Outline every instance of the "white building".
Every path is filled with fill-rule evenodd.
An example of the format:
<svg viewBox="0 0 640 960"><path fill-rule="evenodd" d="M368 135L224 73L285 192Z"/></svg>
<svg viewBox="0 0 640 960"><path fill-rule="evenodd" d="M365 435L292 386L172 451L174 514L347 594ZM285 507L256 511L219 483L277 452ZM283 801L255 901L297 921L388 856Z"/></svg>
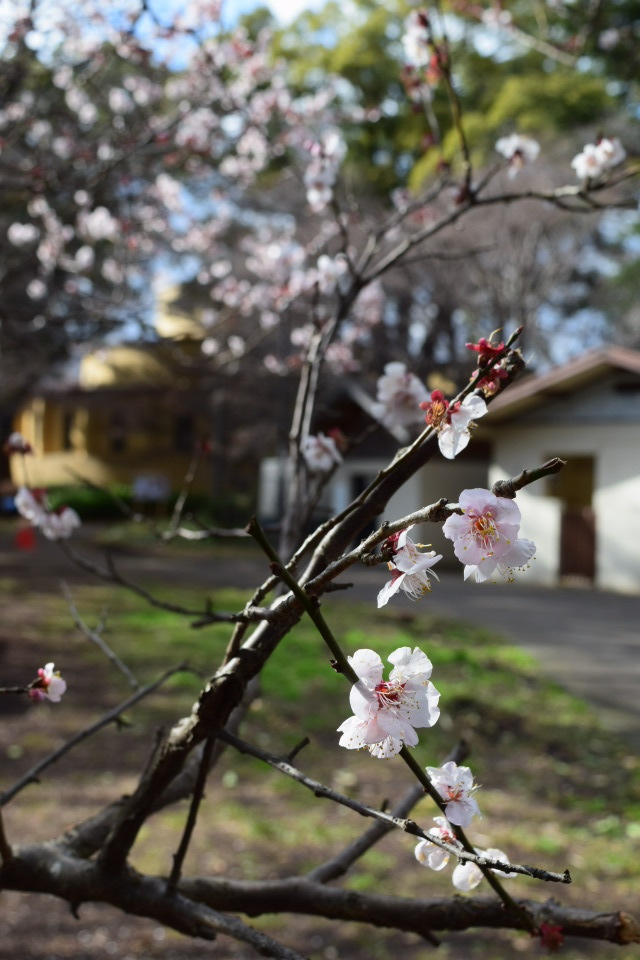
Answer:
<svg viewBox="0 0 640 960"><path fill-rule="evenodd" d="M585 355L542 376L531 376L515 383L491 403L488 415L480 421L470 445L454 462L437 455L393 497L381 519L395 520L445 496L454 501L463 488L490 487L497 480L518 475L525 468L535 468L554 456L567 461L561 473L530 485L519 492L517 500L523 516L521 535L535 541L538 553L522 581L552 585L559 583L589 585L617 591L640 593L640 353L615 346ZM319 506L323 517L342 510L388 463L390 458L348 458L333 475ZM281 464L274 458L262 462L260 484L260 513L271 520L280 517L283 480ZM443 557L442 566L457 566L450 543L442 536L440 525L432 524L415 531L414 538L430 543Z"/></svg>
<svg viewBox="0 0 640 960"><path fill-rule="evenodd" d="M492 450L489 483L516 475L525 467L536 467L555 455L566 461L566 465L558 475L530 485L517 494L523 517L522 535L537 543L537 557L526 578L548 584L574 580L591 581L600 588L640 593L640 352L612 347L585 355L545 375L518 381L492 403L480 436L491 438Z"/></svg>

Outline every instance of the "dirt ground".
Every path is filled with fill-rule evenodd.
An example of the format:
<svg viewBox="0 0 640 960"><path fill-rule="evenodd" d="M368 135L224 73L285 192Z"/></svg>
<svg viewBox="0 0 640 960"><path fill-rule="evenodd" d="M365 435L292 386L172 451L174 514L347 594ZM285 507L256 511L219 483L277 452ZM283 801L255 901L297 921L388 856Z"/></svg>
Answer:
<svg viewBox="0 0 640 960"><path fill-rule="evenodd" d="M189 941L151 921L129 917L101 905L83 905L77 920L66 904L53 898L3 892L0 901L0 960L89 960L112 957L122 960L254 960L253 950L225 939L212 944ZM44 803L36 787L26 789L23 802L7 807L6 820L9 838L43 839L94 812L97 807L133 788L140 741L147 741L148 731L135 732L126 751L114 737L101 735L60 765L56 788ZM65 561L54 545L43 543L30 555L15 552L10 531L0 532L0 577L11 589L3 591L3 614L0 629L0 662L5 685L18 682L24 662L41 663L50 656L46 640L32 626L39 603L53 591L58 591L61 576L68 582L90 582L93 578ZM266 922L267 931L319 960L383 960L401 955L402 960L422 960L428 948L409 936L379 934L374 938L351 925L329 930L327 923L295 918L286 922ZM22 747L31 743L37 751L53 747L73 730L77 717L67 716L67 727L51 724L51 704L37 711L22 700L0 696L0 751L3 783L10 782L29 766ZM479 936L447 936L447 947L433 955L446 960L501 960L521 952L528 956L540 955L527 941ZM126 575L157 582L167 566L155 551L130 552L117 554L118 568ZM169 580L212 585L212 569L201 562L187 563L178 557L167 575ZM249 554L219 568L221 585L236 584L256 572L256 560ZM106 683L98 673L79 706L81 713L107 705ZM244 854L244 839L231 831L218 855L219 867L234 870L234 857ZM211 871L211 848L220 849L220 838L212 834L207 845L206 832L202 844L202 868ZM157 838L147 833L142 839L142 856L153 859ZM71 686L81 687L81 670L75 675L72 660L66 672ZM236 793L238 804L257 802L250 788ZM608 956L594 953L587 944L580 958ZM371 588L367 573L359 587L368 593ZM278 800L265 795L259 801L265 805ZM111 765L119 773L106 775L102 771ZM198 867L201 857L196 851L194 867Z"/></svg>

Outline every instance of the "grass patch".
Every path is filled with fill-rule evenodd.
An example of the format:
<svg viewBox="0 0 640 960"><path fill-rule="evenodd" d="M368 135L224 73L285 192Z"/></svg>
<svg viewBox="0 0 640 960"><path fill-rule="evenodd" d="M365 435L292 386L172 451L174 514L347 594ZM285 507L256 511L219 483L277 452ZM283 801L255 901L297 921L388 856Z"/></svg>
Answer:
<svg viewBox="0 0 640 960"><path fill-rule="evenodd" d="M373 607L327 600L322 609L348 655L361 647L374 647L383 658L399 645L420 646L434 662L433 681L441 693L442 721L422 735L416 754L421 763L437 765L461 736L471 743L469 763L482 787L478 797L485 818L469 832L478 845L500 846L515 860L561 870L569 866L576 882L573 887L549 890L526 880L513 881L516 893L602 909L632 908L637 867L633 841L640 835L640 773L636 756L599 728L594 714L582 703L539 674L534 660L519 649L500 643L493 633L453 621L388 612L381 616ZM253 760L227 753L210 784L187 868L194 871L255 879L309 869L341 848L366 827L352 812L312 799L308 792ZM296 761L314 777L374 805L398 798L409 783L402 764L338 749L336 727L349 715L348 684L330 668L328 652L307 618L283 641L262 674L262 692L246 719L243 736L281 755L307 734L312 742ZM22 610L11 582L0 585L23 642L23 669L30 669L37 655L43 663L53 649L70 682L68 698L57 709L28 710L2 729L0 749L16 777L47 749L49 742L84 725L128 694L126 683L74 627L63 598L49 593ZM108 609L104 637L144 683L173 663L186 660L204 678L216 667L231 634L227 625L193 629L189 618L143 605L137 597L100 585L73 587L74 599L85 620L94 627ZM110 728L50 775L53 780L66 773L76 795L89 797L99 784L107 799L122 792L122 776L135 773L153 738L153 729L188 712L200 683L198 676L182 673L128 716L129 728ZM353 890L432 896L450 894L449 873L433 874L415 864L412 841L401 835L389 837L360 861L344 881ZM168 871L187 810L183 804L153 819L136 846L134 861L141 869ZM444 959L481 957L501 960L530 947L521 936L500 935L495 939L450 937L438 955ZM50 794L30 787L11 810L14 825L34 821L65 825L65 804L52 811ZM374 957L364 933L349 928L342 936L339 957ZM563 951L567 960L610 960L610 945L581 945ZM211 594L215 610L238 610L246 602L247 592L224 590ZM194 610L202 608L202 592L172 588L170 601ZM397 955L397 937L377 935L375 956L386 960ZM402 937L402 957L411 960L422 955L414 940ZM434 812L424 800L414 817L427 826ZM113 782L98 775L109 764L118 772ZM275 920L260 926L277 931L282 924Z"/></svg>

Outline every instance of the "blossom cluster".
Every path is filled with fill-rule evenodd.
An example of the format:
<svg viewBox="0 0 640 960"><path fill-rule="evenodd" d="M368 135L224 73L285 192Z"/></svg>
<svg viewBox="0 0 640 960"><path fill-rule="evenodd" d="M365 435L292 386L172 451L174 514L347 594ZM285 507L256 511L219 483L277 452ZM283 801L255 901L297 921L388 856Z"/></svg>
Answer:
<svg viewBox="0 0 640 960"><path fill-rule="evenodd" d="M79 527L81 522L77 513L73 508L63 507L56 511L47 510L45 492L41 490L32 490L26 487L21 487L15 497L15 505L18 512L35 527L41 530L45 537L50 540L67 539L72 535L73 531Z"/></svg>
<svg viewBox="0 0 640 960"><path fill-rule="evenodd" d="M408 535L413 526L409 526L398 534L388 538L385 544L393 550L393 557L387 565L392 572L392 577L378 594L377 603L378 608L383 606L401 589L412 599L417 599L431 591L430 575L438 579L437 575L432 568L443 557L434 551L422 552L418 549L424 545L415 543Z"/></svg>
<svg viewBox="0 0 640 960"><path fill-rule="evenodd" d="M626 157L626 152L618 138L600 138L595 144L591 143L585 145L582 151L573 158L571 165L580 180L598 180L616 166L623 162Z"/></svg>

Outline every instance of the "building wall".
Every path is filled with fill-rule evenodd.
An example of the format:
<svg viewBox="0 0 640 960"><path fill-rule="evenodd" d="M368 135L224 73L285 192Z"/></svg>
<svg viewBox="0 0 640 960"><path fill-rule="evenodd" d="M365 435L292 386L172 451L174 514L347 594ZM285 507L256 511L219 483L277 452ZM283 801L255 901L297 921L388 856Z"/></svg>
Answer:
<svg viewBox="0 0 640 960"><path fill-rule="evenodd" d="M45 487L76 484L86 480L98 486L132 485L141 478L156 478L160 487L170 492L181 488L195 450L195 440L208 434L208 420L203 416L191 416L191 428L182 445L178 433L180 411L163 398L143 398L135 401L115 395L104 402L61 400L36 398L24 408L16 419L15 427L33 446L34 456L28 458L28 477L24 477L22 457L11 456L11 474L13 483ZM212 488L211 471L208 461L203 461L191 489L195 491L210 494Z"/></svg>
<svg viewBox="0 0 640 960"><path fill-rule="evenodd" d="M628 592L640 592L640 422L560 425L550 422L542 426L503 426L495 437L490 483L516 475L524 468L538 466L551 457L593 456L595 465L593 503L596 531L596 585L602 588ZM527 576L531 581L550 584L557 582L560 568L560 531L562 504L558 498L548 495L552 482L540 481L527 487L517 495L523 518L521 534L537 542L537 555Z"/></svg>

